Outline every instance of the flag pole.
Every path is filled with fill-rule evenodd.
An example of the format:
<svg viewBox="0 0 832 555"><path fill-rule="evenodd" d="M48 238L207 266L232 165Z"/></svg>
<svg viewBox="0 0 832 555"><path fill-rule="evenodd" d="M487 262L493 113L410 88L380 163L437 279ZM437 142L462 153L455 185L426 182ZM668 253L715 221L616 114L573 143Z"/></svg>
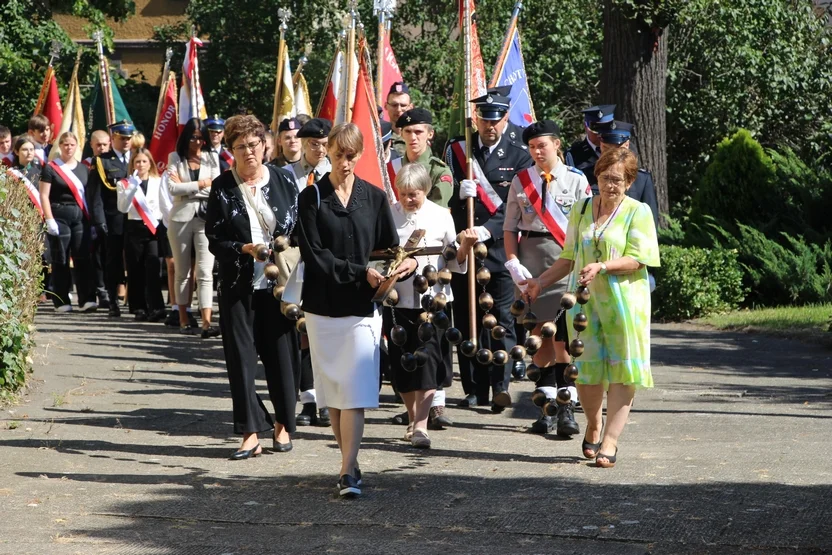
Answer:
<svg viewBox="0 0 832 555"><path fill-rule="evenodd" d="M293 86L297 86L298 81L302 73L303 68L308 61L307 55L302 55L300 58L292 79Z"/></svg>
<svg viewBox="0 0 832 555"><path fill-rule="evenodd" d="M473 179L472 122L472 116L470 100L472 55L471 48L472 33L470 0L459 0L464 3L463 12L463 25L464 65L464 81L463 96L460 100L465 105L465 133L467 166L466 177L469 181ZM477 307L476 284L475 260L472 249L468 256L468 294L469 316L469 328L470 340L477 344L478 340L477 333ZM474 227L475 219L475 204L473 198L468 198L466 202L467 218L467 225L469 229Z"/></svg>
<svg viewBox="0 0 832 555"><path fill-rule="evenodd" d="M522 2L518 0L514 6L508 28L505 35L502 47L493 71L491 81L488 87L495 87L499 85L498 83L505 61L510 50L512 38L517 26L519 15L523 7Z"/></svg>
<svg viewBox="0 0 832 555"><path fill-rule="evenodd" d="M46 101L51 81L54 77L54 73L53 62L60 52L61 44L57 40L53 40L51 44L50 53L50 57L46 73L44 79L36 105L34 115L42 113L43 107Z"/></svg>
<svg viewBox="0 0 832 555"><path fill-rule="evenodd" d="M345 112L344 121L348 122L351 121L352 114L351 99L354 99L355 91L355 85L354 81L355 77L354 72L357 68L353 67L352 61L355 57L356 30L357 16L355 0L350 0L350 12L349 17L350 24L348 34L348 49L346 61L347 70L345 87L346 93L344 106Z"/></svg>
<svg viewBox="0 0 832 555"><path fill-rule="evenodd" d="M169 47L166 49L165 56L165 60L160 89L160 94L158 99L154 122L154 131L158 124L169 80L170 80L170 64L173 53L173 49Z"/></svg>
<svg viewBox="0 0 832 555"><path fill-rule="evenodd" d="M93 38L96 43L99 60L99 75L101 90L104 100L105 115L108 127L114 123L114 111L112 103L112 98L110 88L110 81L109 70L103 50L103 33L100 29L93 32Z"/></svg>
<svg viewBox="0 0 832 555"><path fill-rule="evenodd" d="M286 23L289 17L289 11L279 7L278 12L278 17L281 21L280 28L280 35L277 62L277 68L273 108L273 116L270 128L272 132L276 134L280 122L278 120L280 115L281 101L281 91L284 67L282 60L284 55L287 55L285 41L285 32L288 27Z"/></svg>

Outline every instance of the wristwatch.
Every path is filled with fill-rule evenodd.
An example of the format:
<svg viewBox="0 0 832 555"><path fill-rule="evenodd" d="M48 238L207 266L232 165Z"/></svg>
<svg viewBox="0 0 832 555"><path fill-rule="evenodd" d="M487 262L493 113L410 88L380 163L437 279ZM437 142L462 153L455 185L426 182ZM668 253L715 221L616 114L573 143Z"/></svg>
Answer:
<svg viewBox="0 0 832 555"><path fill-rule="evenodd" d="M599 273L603 275L605 275L607 272L607 267L604 262L600 263L601 268Z"/></svg>

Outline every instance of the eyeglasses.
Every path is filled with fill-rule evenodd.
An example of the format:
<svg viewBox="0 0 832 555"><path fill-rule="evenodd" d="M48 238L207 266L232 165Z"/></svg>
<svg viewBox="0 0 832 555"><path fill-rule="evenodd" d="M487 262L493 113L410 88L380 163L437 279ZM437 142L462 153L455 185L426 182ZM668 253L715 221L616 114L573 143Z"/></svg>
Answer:
<svg viewBox="0 0 832 555"><path fill-rule="evenodd" d="M324 150L328 147L328 142L326 141L321 142L310 140L307 144L311 149L316 150Z"/></svg>
<svg viewBox="0 0 832 555"><path fill-rule="evenodd" d="M261 139L250 143L245 144L241 144L233 147L232 150L237 153L243 153L249 151L254 152L262 143Z"/></svg>
<svg viewBox="0 0 832 555"><path fill-rule="evenodd" d="M194 142L195 143L199 142L203 142L203 137L193 136L190 138L190 142Z"/></svg>
<svg viewBox="0 0 832 555"><path fill-rule="evenodd" d="M625 184L625 180L621 178L612 179L603 173L602 175L598 176L598 181L616 186L622 186Z"/></svg>

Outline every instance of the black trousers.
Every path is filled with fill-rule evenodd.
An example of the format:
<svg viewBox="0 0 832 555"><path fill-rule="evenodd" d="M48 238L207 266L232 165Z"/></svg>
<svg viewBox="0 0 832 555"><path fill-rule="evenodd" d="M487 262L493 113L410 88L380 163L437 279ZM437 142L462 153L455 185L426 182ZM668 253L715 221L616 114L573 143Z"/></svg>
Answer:
<svg viewBox="0 0 832 555"><path fill-rule="evenodd" d="M296 400L295 393L294 370L299 364L295 324L283 316L280 310L280 304L269 289L243 293L219 289L219 305L222 316L220 326L232 398L234 431L239 434L263 432L274 428L274 421L256 390L257 358L263 363L269 396L275 411L275 420L292 433L296 430L294 409Z"/></svg>
<svg viewBox="0 0 832 555"><path fill-rule="evenodd" d="M107 238L103 234L97 236L93 241L93 255L92 259L93 263L96 291L100 299L109 299L105 281L106 245Z"/></svg>
<svg viewBox="0 0 832 555"><path fill-rule="evenodd" d="M114 302L118 297L118 289L121 284L125 282L124 261L124 237L123 232L115 233L124 229L123 221L119 222L118 219L124 219L124 213L113 216L108 215L106 218L109 231L105 240L105 259L104 266L105 284L110 300Z"/></svg>
<svg viewBox="0 0 832 555"><path fill-rule="evenodd" d="M50 250L52 261L52 278L53 302L56 307L67 304L71 304L69 295L72 285L72 276L70 268L70 257L73 262L76 278L76 288L79 306L91 301L95 301L95 285L92 266L91 245L91 232L89 223L84 217L80 208L74 204L57 204L52 204L53 217L56 221L60 232L58 236L49 236Z"/></svg>
<svg viewBox="0 0 832 555"><path fill-rule="evenodd" d="M494 298L494 306L490 312L497 318L499 325L506 328L507 334L503 340L496 340L492 338L489 330L483 329L481 321L485 313L477 306L478 348L487 348L493 351L501 350L510 351L516 344L514 325L514 318L509 311L514 299L514 284L508 271L491 271L491 279L484 289ZM466 357L457 348L457 356L461 381L466 395L476 394L479 403L487 405L490 389L495 392L508 390L511 379L512 362L499 366L494 364L487 366L477 363L475 359ZM454 273L451 285L454 296L453 308L454 326L462 331L463 336L467 338L469 331L468 275ZM476 298L482 291L482 286L476 285Z"/></svg>
<svg viewBox="0 0 832 555"><path fill-rule="evenodd" d="M142 310L151 311L165 309L161 288L161 266L157 239L144 224L142 221L128 220L125 227L125 254L128 276L128 303L131 311Z"/></svg>

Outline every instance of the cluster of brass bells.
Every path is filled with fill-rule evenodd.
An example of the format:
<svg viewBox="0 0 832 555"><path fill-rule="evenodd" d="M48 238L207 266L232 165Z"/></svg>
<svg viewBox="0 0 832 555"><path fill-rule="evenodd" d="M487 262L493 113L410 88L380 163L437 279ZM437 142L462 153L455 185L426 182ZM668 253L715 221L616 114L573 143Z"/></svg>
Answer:
<svg viewBox="0 0 832 555"><path fill-rule="evenodd" d="M255 258L261 262L267 262L264 268L264 275L267 280L275 283L272 292L275 299L281 301L285 288L277 282L280 274L278 266L273 262L269 260L273 252L278 253L283 252L291 246L289 237L284 236L278 236L269 245L261 244L255 245L254 250ZM285 317L296 322L296 329L302 333L306 334L306 321L303 312L297 304L281 302L281 311Z"/></svg>

